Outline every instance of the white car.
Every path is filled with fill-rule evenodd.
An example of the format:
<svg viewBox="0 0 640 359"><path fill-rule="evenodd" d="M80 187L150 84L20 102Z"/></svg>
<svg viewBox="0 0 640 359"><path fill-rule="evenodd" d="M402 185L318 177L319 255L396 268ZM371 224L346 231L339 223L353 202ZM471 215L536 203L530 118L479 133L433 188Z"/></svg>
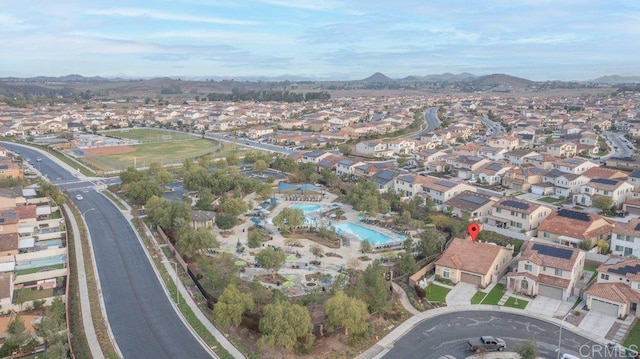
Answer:
<svg viewBox="0 0 640 359"><path fill-rule="evenodd" d="M83 196L81 194L77 194L79 195L76 195L76 199L79 200L83 200Z"/></svg>

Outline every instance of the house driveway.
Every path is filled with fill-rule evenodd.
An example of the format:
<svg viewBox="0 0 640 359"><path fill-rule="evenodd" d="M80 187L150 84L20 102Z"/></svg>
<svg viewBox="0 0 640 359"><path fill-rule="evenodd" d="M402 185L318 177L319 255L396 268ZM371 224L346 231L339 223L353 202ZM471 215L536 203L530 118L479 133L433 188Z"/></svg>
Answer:
<svg viewBox="0 0 640 359"><path fill-rule="evenodd" d="M562 317L568 313L571 309L575 301L564 301L548 297L542 296L537 296L534 300L526 299L530 301L526 309L531 312L542 315L552 317Z"/></svg>
<svg viewBox="0 0 640 359"><path fill-rule="evenodd" d="M446 298L446 302L448 306L459 305L470 305L471 299L477 291L477 287L475 285L467 283L460 282L454 286L452 290L448 293Z"/></svg>
<svg viewBox="0 0 640 359"><path fill-rule="evenodd" d="M590 332L601 337L605 337L616 320L616 317L612 316L612 315L592 310L587 312L583 320L579 323L579 328Z"/></svg>

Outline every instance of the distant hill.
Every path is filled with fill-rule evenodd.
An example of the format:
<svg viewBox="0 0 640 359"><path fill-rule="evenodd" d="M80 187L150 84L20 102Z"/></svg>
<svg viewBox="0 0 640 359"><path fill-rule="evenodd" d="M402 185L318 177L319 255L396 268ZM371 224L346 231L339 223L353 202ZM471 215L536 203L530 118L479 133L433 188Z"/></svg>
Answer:
<svg viewBox="0 0 640 359"><path fill-rule="evenodd" d="M0 78L0 81L13 82L40 83L98 83L103 82L114 81L109 79L97 76L91 77L85 77L81 75L73 74L57 77L40 76L28 78L15 78L17 77Z"/></svg>
<svg viewBox="0 0 640 359"><path fill-rule="evenodd" d="M478 77L474 75L469 73L464 72L459 74L446 73L439 75L428 75L423 78L425 81L440 82L459 82L475 80Z"/></svg>
<svg viewBox="0 0 640 359"><path fill-rule="evenodd" d="M507 89L511 89L515 88L520 89L525 89L530 87L534 82L530 80L516 77L504 74L493 74L491 75L481 76L471 81L474 86L481 87L503 88Z"/></svg>
<svg viewBox="0 0 640 359"><path fill-rule="evenodd" d="M365 79L361 80L361 82L370 83L389 83L394 82L396 81L379 72L376 72L376 73Z"/></svg>
<svg viewBox="0 0 640 359"><path fill-rule="evenodd" d="M608 76L604 76L588 81L592 83L601 84L611 85L627 83L640 83L640 76L627 76L613 75Z"/></svg>

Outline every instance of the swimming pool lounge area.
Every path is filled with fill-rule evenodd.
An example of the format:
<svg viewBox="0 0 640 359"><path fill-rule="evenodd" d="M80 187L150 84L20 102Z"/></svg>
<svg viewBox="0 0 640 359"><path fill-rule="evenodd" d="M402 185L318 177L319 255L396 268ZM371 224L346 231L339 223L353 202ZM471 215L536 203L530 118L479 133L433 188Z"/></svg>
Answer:
<svg viewBox="0 0 640 359"><path fill-rule="evenodd" d="M375 247L382 247L400 244L406 239L406 236L400 235L391 236L365 226L350 222L335 224L333 226L338 234L347 234L352 235L360 239L368 242Z"/></svg>

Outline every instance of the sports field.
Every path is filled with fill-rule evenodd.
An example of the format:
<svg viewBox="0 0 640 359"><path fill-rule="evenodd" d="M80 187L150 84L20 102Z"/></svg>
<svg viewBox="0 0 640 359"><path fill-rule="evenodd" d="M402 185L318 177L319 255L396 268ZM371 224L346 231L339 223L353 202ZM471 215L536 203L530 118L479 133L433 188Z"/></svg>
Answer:
<svg viewBox="0 0 640 359"><path fill-rule="evenodd" d="M219 146L217 142L181 133L150 129L134 129L121 131L110 131L103 134L108 136L138 140L142 144L135 145L88 148L83 150L84 156L80 159L99 171L116 171L123 170L129 167L144 168L155 162L165 165L182 163L189 158L193 158L214 152Z"/></svg>

